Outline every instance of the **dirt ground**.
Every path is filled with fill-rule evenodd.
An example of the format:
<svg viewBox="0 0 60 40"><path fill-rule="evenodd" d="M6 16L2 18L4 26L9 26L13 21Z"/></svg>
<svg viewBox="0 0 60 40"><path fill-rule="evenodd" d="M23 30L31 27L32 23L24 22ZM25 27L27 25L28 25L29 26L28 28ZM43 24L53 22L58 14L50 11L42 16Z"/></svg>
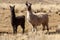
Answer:
<svg viewBox="0 0 60 40"><path fill-rule="evenodd" d="M46 33L46 29L43 33L42 28L43 28L41 24L41 26L37 26L38 28L37 34L36 32L32 32L31 29L32 29L32 25L26 20L26 24L25 25L26 29L25 30L25 34L22 34L22 30L20 26L18 28L18 33L16 35L12 34L13 30L12 32L11 19L11 14L9 6L11 5L15 5L15 10L16 16L18 16L25 15L26 17L26 12L27 10L25 4L11 4L7 3L9 4L4 3L0 3L0 40L60 40L60 31L59 33L60 29L58 32L57 30L59 29L60 25L59 26L60 22L60 5L52 4L43 4L39 3L35 4L32 4L32 11L36 13L40 12L38 13L43 12L44 12L48 14L49 16L49 29L50 29L48 34L44 34Z"/></svg>

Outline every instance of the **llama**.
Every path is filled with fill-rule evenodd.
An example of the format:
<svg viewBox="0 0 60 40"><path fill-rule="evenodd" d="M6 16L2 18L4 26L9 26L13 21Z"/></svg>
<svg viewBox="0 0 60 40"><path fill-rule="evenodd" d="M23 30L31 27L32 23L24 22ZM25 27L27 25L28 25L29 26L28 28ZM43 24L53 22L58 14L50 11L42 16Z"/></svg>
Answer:
<svg viewBox="0 0 60 40"><path fill-rule="evenodd" d="M27 19L32 25L33 26L33 29L36 29L37 30L37 27L36 26L38 26L42 24L43 27L43 32L45 30L45 25L47 27L47 31L49 31L49 28L48 28L48 22L49 20L48 20L48 16L47 13L37 13L37 14L35 14L32 12L32 9L31 6L32 4L28 2L26 2L27 9L28 11L27 11ZM34 31L35 31L35 30Z"/></svg>
<svg viewBox="0 0 60 40"><path fill-rule="evenodd" d="M15 4L14 6L10 6L11 14L11 23L13 27L13 32L14 34L17 33L17 29L18 25L21 25L22 30L23 28L23 32L24 34L25 26L25 16L24 15L16 17L15 12Z"/></svg>

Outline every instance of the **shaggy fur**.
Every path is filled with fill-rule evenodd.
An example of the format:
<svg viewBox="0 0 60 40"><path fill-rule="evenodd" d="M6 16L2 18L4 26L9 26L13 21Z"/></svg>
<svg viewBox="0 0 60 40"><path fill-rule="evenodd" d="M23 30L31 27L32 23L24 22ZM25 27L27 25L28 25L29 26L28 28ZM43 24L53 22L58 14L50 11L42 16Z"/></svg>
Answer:
<svg viewBox="0 0 60 40"><path fill-rule="evenodd" d="M26 2L26 5L28 10L27 15L27 19L32 25L34 29L37 29L36 25L37 26L38 26L42 24L43 28L44 31L45 29L45 25L47 28L47 30L49 30L48 25L48 15L45 13L38 13L34 14L32 11L31 6L32 4L28 2Z"/></svg>
<svg viewBox="0 0 60 40"><path fill-rule="evenodd" d="M25 26L25 16L24 15L22 16L16 17L15 12L15 6L10 6L11 14L11 23L13 28L13 32L14 34L17 33L17 29L18 25L21 25L22 30L23 28L23 32L24 34Z"/></svg>

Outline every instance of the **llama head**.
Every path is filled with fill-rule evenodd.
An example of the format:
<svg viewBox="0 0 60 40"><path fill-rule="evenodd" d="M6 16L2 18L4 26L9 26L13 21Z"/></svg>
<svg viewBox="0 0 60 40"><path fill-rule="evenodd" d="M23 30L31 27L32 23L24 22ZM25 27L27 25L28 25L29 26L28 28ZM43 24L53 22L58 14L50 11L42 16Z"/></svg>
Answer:
<svg viewBox="0 0 60 40"><path fill-rule="evenodd" d="M31 11L31 6L32 4L27 1L26 0L26 5L29 11L30 9Z"/></svg>
<svg viewBox="0 0 60 40"><path fill-rule="evenodd" d="M10 10L13 11L14 11L15 7L15 4L14 6L10 6Z"/></svg>

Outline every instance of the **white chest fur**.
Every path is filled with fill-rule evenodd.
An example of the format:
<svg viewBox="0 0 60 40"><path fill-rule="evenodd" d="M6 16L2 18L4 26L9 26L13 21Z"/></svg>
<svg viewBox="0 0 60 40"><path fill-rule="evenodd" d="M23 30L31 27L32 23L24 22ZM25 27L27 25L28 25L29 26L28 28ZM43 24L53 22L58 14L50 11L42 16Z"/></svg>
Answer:
<svg viewBox="0 0 60 40"><path fill-rule="evenodd" d="M29 20L30 19L30 15L28 11L27 12L27 19Z"/></svg>

